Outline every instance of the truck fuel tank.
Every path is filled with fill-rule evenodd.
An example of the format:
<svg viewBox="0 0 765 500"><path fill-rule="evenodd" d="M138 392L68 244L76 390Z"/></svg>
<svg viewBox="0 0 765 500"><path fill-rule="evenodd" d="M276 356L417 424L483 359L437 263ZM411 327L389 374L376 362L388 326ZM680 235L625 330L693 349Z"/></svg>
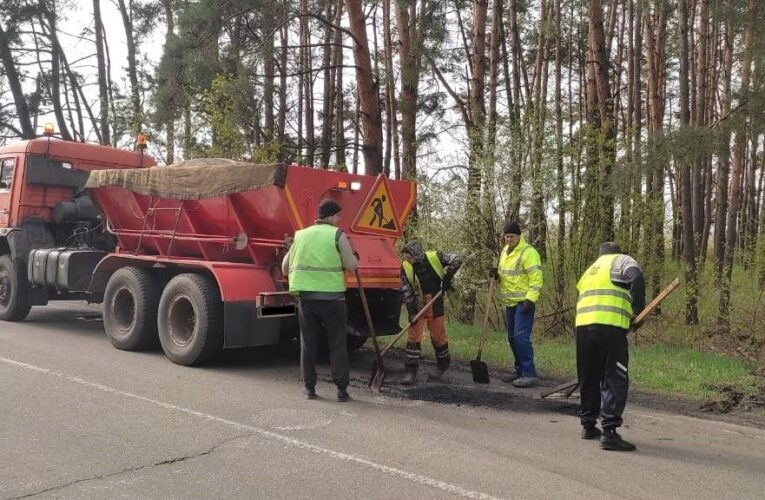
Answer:
<svg viewBox="0 0 765 500"><path fill-rule="evenodd" d="M106 252L89 249L44 248L42 249L33 249L30 253L28 264L28 278L31 285L60 291L75 292L85 292L89 289L92 273L96 266L106 254Z"/></svg>

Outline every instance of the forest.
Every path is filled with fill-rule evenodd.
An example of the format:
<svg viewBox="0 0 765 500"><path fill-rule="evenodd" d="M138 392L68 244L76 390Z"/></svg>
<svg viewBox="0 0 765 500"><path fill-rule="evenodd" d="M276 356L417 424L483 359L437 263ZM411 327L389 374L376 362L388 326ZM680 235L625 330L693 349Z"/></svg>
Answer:
<svg viewBox="0 0 765 500"><path fill-rule="evenodd" d="M40 136L44 122L53 122L59 138L131 148L139 131L151 138L150 153L164 164L197 157L222 157L259 162L279 161L417 181L418 206L407 227L407 237L420 237L426 244L460 253L464 261L449 319L471 324L483 308L486 273L501 251L499 235L505 219L518 219L545 262L545 284L539 312L545 319L544 336L571 335L576 279L593 259L601 242L614 240L638 260L646 275L649 300L677 276L683 284L644 335L657 341L704 346L753 359L765 360L765 54L765 3L758 0L95 0L1 0L0 5L0 144Z"/></svg>

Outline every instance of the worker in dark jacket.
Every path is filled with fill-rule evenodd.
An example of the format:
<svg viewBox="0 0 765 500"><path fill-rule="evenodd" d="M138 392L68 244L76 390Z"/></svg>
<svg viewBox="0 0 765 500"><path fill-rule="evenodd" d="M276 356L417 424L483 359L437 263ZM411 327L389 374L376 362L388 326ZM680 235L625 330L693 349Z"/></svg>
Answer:
<svg viewBox="0 0 765 500"><path fill-rule="evenodd" d="M438 251L424 251L420 242L415 240L405 244L402 250L401 280L404 300L410 321L414 318L419 311L440 290L450 290L454 276L462 264L458 255L445 253ZM444 317L444 300L442 295L416 323L409 329L406 350L405 375L401 383L407 385L415 384L421 353L421 341L426 321L435 353L438 371L435 377L440 378L450 365L450 357Z"/></svg>
<svg viewBox="0 0 765 500"><path fill-rule="evenodd" d="M341 217L341 207L334 201L327 199L320 201L316 223L296 232L293 243L282 263L283 274L288 277L290 293L298 296L298 316L300 327L301 351L301 372L305 387L304 394L307 399L317 398L315 387L317 379L315 364L322 331L326 336L329 346L330 363L333 381L337 387L337 399L341 402L348 401L349 365L346 334L347 312L345 299L346 285L344 271L354 271L358 264L347 237L337 226Z"/></svg>
<svg viewBox="0 0 765 500"><path fill-rule="evenodd" d="M579 295L576 312L576 334L577 368L581 398L580 420L583 427L582 439L599 439L604 450L631 451L636 449L634 445L622 439L615 430L622 425L622 416L626 403L629 384L628 369L629 361L627 335L634 318L645 306L645 287L643 274L634 258L622 253L618 245L612 242L601 244L599 258L585 271L577 285ZM595 426L599 415L603 429L603 433Z"/></svg>

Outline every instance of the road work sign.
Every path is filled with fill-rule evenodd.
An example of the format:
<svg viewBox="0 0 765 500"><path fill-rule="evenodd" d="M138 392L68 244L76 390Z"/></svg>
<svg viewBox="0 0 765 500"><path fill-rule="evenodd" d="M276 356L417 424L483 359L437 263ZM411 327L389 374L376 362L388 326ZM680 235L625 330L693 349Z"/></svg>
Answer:
<svg viewBox="0 0 765 500"><path fill-rule="evenodd" d="M396 237L402 237L402 229L394 206L389 184L384 176L380 175L377 178L367 198L361 207L351 227L352 230L361 233L375 234Z"/></svg>

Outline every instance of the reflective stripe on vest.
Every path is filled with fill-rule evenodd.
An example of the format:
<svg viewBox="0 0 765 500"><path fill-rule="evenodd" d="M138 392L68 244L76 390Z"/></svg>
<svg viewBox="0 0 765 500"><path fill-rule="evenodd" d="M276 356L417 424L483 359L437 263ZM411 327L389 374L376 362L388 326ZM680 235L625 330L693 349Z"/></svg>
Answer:
<svg viewBox="0 0 765 500"><path fill-rule="evenodd" d="M315 224L307 228L296 232L294 242L290 250L289 261L289 290L292 295L301 292L344 292L346 288L345 278L340 255L336 244L339 228L328 224Z"/></svg>
<svg viewBox="0 0 765 500"><path fill-rule="evenodd" d="M629 329L633 314L630 293L626 290L614 284L611 280L611 271L613 263L619 254L603 255L594 262L582 276L578 284L579 296L577 303L576 326L584 326L594 324L599 324L613 326L625 329Z"/></svg>
<svg viewBox="0 0 765 500"><path fill-rule="evenodd" d="M427 251L425 254L428 262L433 270L439 278L444 279L445 271L436 251ZM411 288L414 289L416 276L415 275L413 265L405 260L401 263Z"/></svg>

